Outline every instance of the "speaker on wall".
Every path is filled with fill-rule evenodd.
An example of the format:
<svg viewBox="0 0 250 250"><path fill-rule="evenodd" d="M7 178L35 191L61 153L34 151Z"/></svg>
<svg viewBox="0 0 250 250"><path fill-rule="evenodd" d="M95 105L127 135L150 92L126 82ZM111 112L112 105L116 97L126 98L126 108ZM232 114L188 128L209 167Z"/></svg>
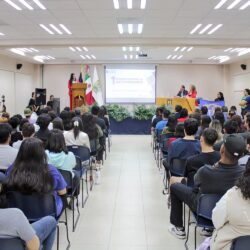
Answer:
<svg viewBox="0 0 250 250"><path fill-rule="evenodd" d="M16 64L16 69L19 70L21 69L23 65L21 64Z"/></svg>
<svg viewBox="0 0 250 250"><path fill-rule="evenodd" d="M36 106L46 105L46 89L38 88L36 88L35 91L35 100Z"/></svg>
<svg viewBox="0 0 250 250"><path fill-rule="evenodd" d="M242 64L240 65L242 70L246 70L247 69L247 65L246 64Z"/></svg>

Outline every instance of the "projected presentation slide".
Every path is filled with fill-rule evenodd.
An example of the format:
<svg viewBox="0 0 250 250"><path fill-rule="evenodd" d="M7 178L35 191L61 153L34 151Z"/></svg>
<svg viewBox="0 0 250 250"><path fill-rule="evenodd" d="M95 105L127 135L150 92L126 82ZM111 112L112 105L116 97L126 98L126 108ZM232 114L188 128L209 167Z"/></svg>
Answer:
<svg viewBox="0 0 250 250"><path fill-rule="evenodd" d="M155 66L150 66L152 67L147 66L141 67L135 65L135 66L127 68L123 65L119 67L115 66L107 66L105 71L106 79L106 103L155 103L156 75L156 70Z"/></svg>

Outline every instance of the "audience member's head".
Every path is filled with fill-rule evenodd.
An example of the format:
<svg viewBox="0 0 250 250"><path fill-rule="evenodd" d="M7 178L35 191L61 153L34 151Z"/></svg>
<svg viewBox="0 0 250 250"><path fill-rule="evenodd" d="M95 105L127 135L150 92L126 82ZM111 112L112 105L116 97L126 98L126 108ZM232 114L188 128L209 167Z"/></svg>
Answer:
<svg viewBox="0 0 250 250"><path fill-rule="evenodd" d="M167 122L168 131L171 132L175 132L176 127L177 123L177 119L175 115L173 114L171 114L168 118L168 124Z"/></svg>
<svg viewBox="0 0 250 250"><path fill-rule="evenodd" d="M222 112L223 112L227 113L228 111L228 107L224 106L221 108Z"/></svg>
<svg viewBox="0 0 250 250"><path fill-rule="evenodd" d="M99 116L98 115L100 108L99 106L94 105L91 109L91 114L95 116Z"/></svg>
<svg viewBox="0 0 250 250"><path fill-rule="evenodd" d="M216 108L215 106L214 113L218 112L222 112L222 110L220 106L217 106Z"/></svg>
<svg viewBox="0 0 250 250"><path fill-rule="evenodd" d="M105 107L103 106L101 106L99 110L98 116L103 119L107 114L107 111Z"/></svg>
<svg viewBox="0 0 250 250"><path fill-rule="evenodd" d="M207 106L203 106L202 105L201 110L202 115L207 115L208 114L208 110Z"/></svg>
<svg viewBox="0 0 250 250"><path fill-rule="evenodd" d="M12 127L7 123L0 123L0 144L9 144L11 136Z"/></svg>
<svg viewBox="0 0 250 250"><path fill-rule="evenodd" d="M156 116L158 117L162 117L162 112L163 114L164 108L162 107L158 107L156 110Z"/></svg>
<svg viewBox="0 0 250 250"><path fill-rule="evenodd" d="M83 131L83 126L82 119L79 117L74 117L72 120L72 126L75 140L77 137L78 137L80 132Z"/></svg>
<svg viewBox="0 0 250 250"><path fill-rule="evenodd" d="M221 141L223 136L222 132L222 128L221 124L219 120L212 120L212 122L211 122L209 127L215 129L218 135L218 139L217 142Z"/></svg>
<svg viewBox="0 0 250 250"><path fill-rule="evenodd" d="M238 133L239 129L238 124L237 122L232 120L229 120L225 122L224 127L224 133L227 134L233 134Z"/></svg>
<svg viewBox="0 0 250 250"><path fill-rule="evenodd" d="M248 132L250 129L250 116L247 116L245 120L245 124L244 125Z"/></svg>
<svg viewBox="0 0 250 250"><path fill-rule="evenodd" d="M13 130L16 130L18 126L19 124L20 126L20 121L18 117L14 116L10 118L8 122L11 126Z"/></svg>
<svg viewBox="0 0 250 250"><path fill-rule="evenodd" d="M70 107L66 107L65 106L64 111L68 111L69 112L70 111Z"/></svg>
<svg viewBox="0 0 250 250"><path fill-rule="evenodd" d="M175 112L179 113L180 111L181 113L182 107L181 105L180 105L176 105L175 108Z"/></svg>
<svg viewBox="0 0 250 250"><path fill-rule="evenodd" d="M51 111L52 111L51 107L50 106L46 106L46 107L40 110L40 114L47 114Z"/></svg>
<svg viewBox="0 0 250 250"><path fill-rule="evenodd" d="M218 134L216 130L212 128L206 128L202 133L200 141L201 141L201 145L203 146L205 145L209 147L213 147L213 146L217 140L218 138Z"/></svg>
<svg viewBox="0 0 250 250"><path fill-rule="evenodd" d="M250 94L250 89L246 88L245 90L244 88L244 96L249 96Z"/></svg>
<svg viewBox="0 0 250 250"><path fill-rule="evenodd" d="M21 121L23 118L21 114L17 114L13 116L16 117Z"/></svg>
<svg viewBox="0 0 250 250"><path fill-rule="evenodd" d="M38 124L41 130L45 130L49 128L48 127L51 121L51 117L47 114L41 114L38 118L36 124L37 122L37 126Z"/></svg>
<svg viewBox="0 0 250 250"><path fill-rule="evenodd" d="M89 139L90 140L92 140L97 138L98 134L97 128L96 125L96 120L94 116L92 114L88 113L84 113L82 116L83 130L87 135L88 133Z"/></svg>
<svg viewBox="0 0 250 250"><path fill-rule="evenodd" d="M47 144L46 149L50 152L55 153L59 153L63 152L67 154L68 152L66 145L64 136L62 131L60 130L54 129L52 130L51 130L48 136Z"/></svg>
<svg viewBox="0 0 250 250"><path fill-rule="evenodd" d="M63 110L60 114L60 118L62 119L63 123L64 130L68 131L72 129L72 123L71 121L73 117L72 116L71 112Z"/></svg>
<svg viewBox="0 0 250 250"><path fill-rule="evenodd" d="M203 129L208 128L211 122L211 120L210 116L206 115L203 115L201 118L201 126Z"/></svg>
<svg viewBox="0 0 250 250"><path fill-rule="evenodd" d="M176 125L174 136L177 138L184 138L185 137L184 128L184 124L182 123L180 123Z"/></svg>
<svg viewBox="0 0 250 250"><path fill-rule="evenodd" d="M235 106L231 106L230 109L230 111L234 111L237 112L237 107Z"/></svg>
<svg viewBox="0 0 250 250"><path fill-rule="evenodd" d="M237 132L241 132L241 127L242 129L243 122L240 115L234 115L231 119L232 121L236 121L238 125L239 131Z"/></svg>
<svg viewBox="0 0 250 250"><path fill-rule="evenodd" d="M164 119L168 119L169 115L170 117L171 112L170 111L166 109L166 110L163 111L162 118Z"/></svg>
<svg viewBox="0 0 250 250"><path fill-rule="evenodd" d="M52 110L53 111L49 111L48 114L51 118L51 122L52 121L57 117L56 113Z"/></svg>
<svg viewBox="0 0 250 250"><path fill-rule="evenodd" d="M52 122L53 126L53 129L57 129L63 131L64 129L63 122L61 118L60 117L56 117Z"/></svg>
<svg viewBox="0 0 250 250"><path fill-rule="evenodd" d="M32 110L29 108L25 108L24 112L24 116L27 118L31 118L30 117L32 114Z"/></svg>
<svg viewBox="0 0 250 250"><path fill-rule="evenodd" d="M219 111L217 111L216 113L215 111L214 118L214 119L219 120L221 124L222 128L224 126L225 118L223 112Z"/></svg>
<svg viewBox="0 0 250 250"><path fill-rule="evenodd" d="M184 118L188 117L188 110L185 108L183 108L180 112L180 118Z"/></svg>
<svg viewBox="0 0 250 250"><path fill-rule="evenodd" d="M199 127L201 123L201 114L197 112L195 112L191 114L190 113L189 118L191 118L196 119L198 123Z"/></svg>
<svg viewBox="0 0 250 250"><path fill-rule="evenodd" d="M23 138L26 138L33 137L35 133L35 129L34 125L27 122L23 124L22 128L22 132Z"/></svg>
<svg viewBox="0 0 250 250"><path fill-rule="evenodd" d="M76 116L79 116L77 117L81 116L81 109L80 108L76 108L74 111Z"/></svg>
<svg viewBox="0 0 250 250"><path fill-rule="evenodd" d="M3 112L2 114L2 118L7 118L5 119L9 120L10 116L8 112Z"/></svg>
<svg viewBox="0 0 250 250"><path fill-rule="evenodd" d="M191 118L187 119L184 123L184 127L185 135L190 136L194 136L196 133L198 129L198 122L197 120L193 118Z"/></svg>
<svg viewBox="0 0 250 250"><path fill-rule="evenodd" d="M30 121L26 118L23 118L20 122L19 130L22 131L22 128L25 123L29 122Z"/></svg>

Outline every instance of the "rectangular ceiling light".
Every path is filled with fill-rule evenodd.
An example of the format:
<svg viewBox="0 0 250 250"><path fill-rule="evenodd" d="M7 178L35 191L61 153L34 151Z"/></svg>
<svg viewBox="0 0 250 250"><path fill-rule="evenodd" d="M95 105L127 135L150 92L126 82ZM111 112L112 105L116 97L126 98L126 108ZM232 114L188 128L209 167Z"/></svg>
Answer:
<svg viewBox="0 0 250 250"><path fill-rule="evenodd" d="M33 10L34 8L24 0L19 0L20 4L21 3L30 10Z"/></svg>
<svg viewBox="0 0 250 250"><path fill-rule="evenodd" d="M146 7L146 0L141 0L141 4L140 7L141 9L145 9Z"/></svg>
<svg viewBox="0 0 250 250"><path fill-rule="evenodd" d="M5 34L0 32L0 36L4 36Z"/></svg>
<svg viewBox="0 0 250 250"><path fill-rule="evenodd" d="M167 59L171 59L172 55L169 55L167 58Z"/></svg>
<svg viewBox="0 0 250 250"><path fill-rule="evenodd" d="M220 24L218 25L208 32L209 35L213 34L213 33L223 26L223 24Z"/></svg>
<svg viewBox="0 0 250 250"><path fill-rule="evenodd" d="M30 48L31 50L35 52L39 52L40 51L34 48Z"/></svg>
<svg viewBox="0 0 250 250"><path fill-rule="evenodd" d="M200 34L204 34L212 25L213 24L209 24L203 28L199 33Z"/></svg>
<svg viewBox="0 0 250 250"><path fill-rule="evenodd" d="M202 25L203 24L199 24L196 26L195 27L190 33L190 34L194 34Z"/></svg>
<svg viewBox="0 0 250 250"><path fill-rule="evenodd" d="M248 48L244 50L240 52L239 52L238 56L240 56L250 53L250 48Z"/></svg>
<svg viewBox="0 0 250 250"><path fill-rule="evenodd" d="M180 60L183 56L184 55L181 55L176 59Z"/></svg>
<svg viewBox="0 0 250 250"><path fill-rule="evenodd" d="M75 48L71 47L68 48L74 52L76 51Z"/></svg>
<svg viewBox="0 0 250 250"><path fill-rule="evenodd" d="M122 24L118 24L118 29L120 34L123 34L124 33L123 26Z"/></svg>
<svg viewBox="0 0 250 250"><path fill-rule="evenodd" d="M125 54L124 57L126 59L129 57Z"/></svg>
<svg viewBox="0 0 250 250"><path fill-rule="evenodd" d="M51 60L55 60L55 58L51 56L47 56L48 59Z"/></svg>
<svg viewBox="0 0 250 250"><path fill-rule="evenodd" d="M86 58L90 59L92 58L88 55L86 55Z"/></svg>
<svg viewBox="0 0 250 250"><path fill-rule="evenodd" d="M53 28L58 34L62 35L63 33L62 34L61 30L58 29L55 25L51 24L49 24L51 28Z"/></svg>
<svg viewBox="0 0 250 250"><path fill-rule="evenodd" d="M93 55L90 56L94 59L95 59L97 58Z"/></svg>
<svg viewBox="0 0 250 250"><path fill-rule="evenodd" d="M82 47L84 51L88 52L88 49L86 47Z"/></svg>
<svg viewBox="0 0 250 250"><path fill-rule="evenodd" d="M250 6L250 1L248 1L240 7L240 10L244 10L245 9L249 6Z"/></svg>
<svg viewBox="0 0 250 250"><path fill-rule="evenodd" d="M14 8L18 10L22 10L20 7L10 0L3 0Z"/></svg>
<svg viewBox="0 0 250 250"><path fill-rule="evenodd" d="M48 28L44 25L43 24L39 24L40 26L41 27L50 34L53 35L54 35L54 32L53 32Z"/></svg>
<svg viewBox="0 0 250 250"><path fill-rule="evenodd" d="M141 47L136 47L136 51L139 52L140 48Z"/></svg>
<svg viewBox="0 0 250 250"><path fill-rule="evenodd" d="M78 51L82 51L80 47L76 47L76 48Z"/></svg>
<svg viewBox="0 0 250 250"><path fill-rule="evenodd" d="M59 24L60 26L67 34L71 35L72 34L68 28L63 24Z"/></svg>
<svg viewBox="0 0 250 250"><path fill-rule="evenodd" d="M138 24L138 32L137 30L138 34L141 34L143 30L143 24Z"/></svg>
<svg viewBox="0 0 250 250"><path fill-rule="evenodd" d="M216 59L216 56L211 56L213 57L209 57L208 60Z"/></svg>
<svg viewBox="0 0 250 250"><path fill-rule="evenodd" d="M177 55L174 55L172 58L172 60L176 59Z"/></svg>
<svg viewBox="0 0 250 250"><path fill-rule="evenodd" d="M11 52L24 56L25 56L25 53L22 51L18 49L14 48L10 49Z"/></svg>
<svg viewBox="0 0 250 250"><path fill-rule="evenodd" d="M176 47L174 51L178 51L180 48L181 47Z"/></svg>
<svg viewBox="0 0 250 250"><path fill-rule="evenodd" d="M119 0L113 0L114 7L115 9L119 9L120 8L119 4Z"/></svg>
<svg viewBox="0 0 250 250"><path fill-rule="evenodd" d="M33 2L37 4L39 8L42 8L40 9L46 10L46 7L38 0L33 0Z"/></svg>
<svg viewBox="0 0 250 250"><path fill-rule="evenodd" d="M122 47L122 50L125 52L127 50L126 47Z"/></svg>
<svg viewBox="0 0 250 250"><path fill-rule="evenodd" d="M228 0L221 0L215 7L214 9L218 9L222 7Z"/></svg>
<svg viewBox="0 0 250 250"><path fill-rule="evenodd" d="M128 33L131 34L133 33L133 24L128 24Z"/></svg>
<svg viewBox="0 0 250 250"><path fill-rule="evenodd" d="M187 51L190 52L193 48L194 47L189 47Z"/></svg>
<svg viewBox="0 0 250 250"><path fill-rule="evenodd" d="M242 1L243 0L234 0L232 4L230 4L227 8L228 10L232 9Z"/></svg>
<svg viewBox="0 0 250 250"><path fill-rule="evenodd" d="M40 57L42 56L34 56L33 59L39 62L44 63L44 60Z"/></svg>
<svg viewBox="0 0 250 250"><path fill-rule="evenodd" d="M229 48L225 50L224 51L224 52L228 52L232 50L234 48Z"/></svg>
<svg viewBox="0 0 250 250"><path fill-rule="evenodd" d="M132 9L133 5L133 0L127 0L127 7L128 9Z"/></svg>
<svg viewBox="0 0 250 250"><path fill-rule="evenodd" d="M231 59L230 58L229 56L221 56L220 59L220 63L222 63Z"/></svg>
<svg viewBox="0 0 250 250"><path fill-rule="evenodd" d="M133 59L133 55L131 53L130 58L131 59Z"/></svg>
<svg viewBox="0 0 250 250"><path fill-rule="evenodd" d="M182 52L186 50L187 47L183 47L181 50Z"/></svg>
<svg viewBox="0 0 250 250"><path fill-rule="evenodd" d="M133 47L129 47L129 51L133 51Z"/></svg>
<svg viewBox="0 0 250 250"><path fill-rule="evenodd" d="M86 59L85 56L81 55L80 56L81 58L85 60Z"/></svg>

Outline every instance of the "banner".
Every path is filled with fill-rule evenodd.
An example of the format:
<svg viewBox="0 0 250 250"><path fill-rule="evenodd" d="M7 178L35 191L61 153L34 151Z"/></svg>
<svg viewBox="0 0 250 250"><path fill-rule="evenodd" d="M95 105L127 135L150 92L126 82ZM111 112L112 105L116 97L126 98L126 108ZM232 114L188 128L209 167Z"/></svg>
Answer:
<svg viewBox="0 0 250 250"><path fill-rule="evenodd" d="M209 115L213 115L214 113L215 108L219 106L220 107L221 107L225 106L225 102L223 101L212 101L201 99L199 101L199 108L204 107L202 106L206 106L208 109L208 113Z"/></svg>
<svg viewBox="0 0 250 250"><path fill-rule="evenodd" d="M99 78L97 72L96 65L94 68L93 79L92 84L93 82L92 90L92 94L95 100L99 106L102 106L104 103L103 99L102 90Z"/></svg>

